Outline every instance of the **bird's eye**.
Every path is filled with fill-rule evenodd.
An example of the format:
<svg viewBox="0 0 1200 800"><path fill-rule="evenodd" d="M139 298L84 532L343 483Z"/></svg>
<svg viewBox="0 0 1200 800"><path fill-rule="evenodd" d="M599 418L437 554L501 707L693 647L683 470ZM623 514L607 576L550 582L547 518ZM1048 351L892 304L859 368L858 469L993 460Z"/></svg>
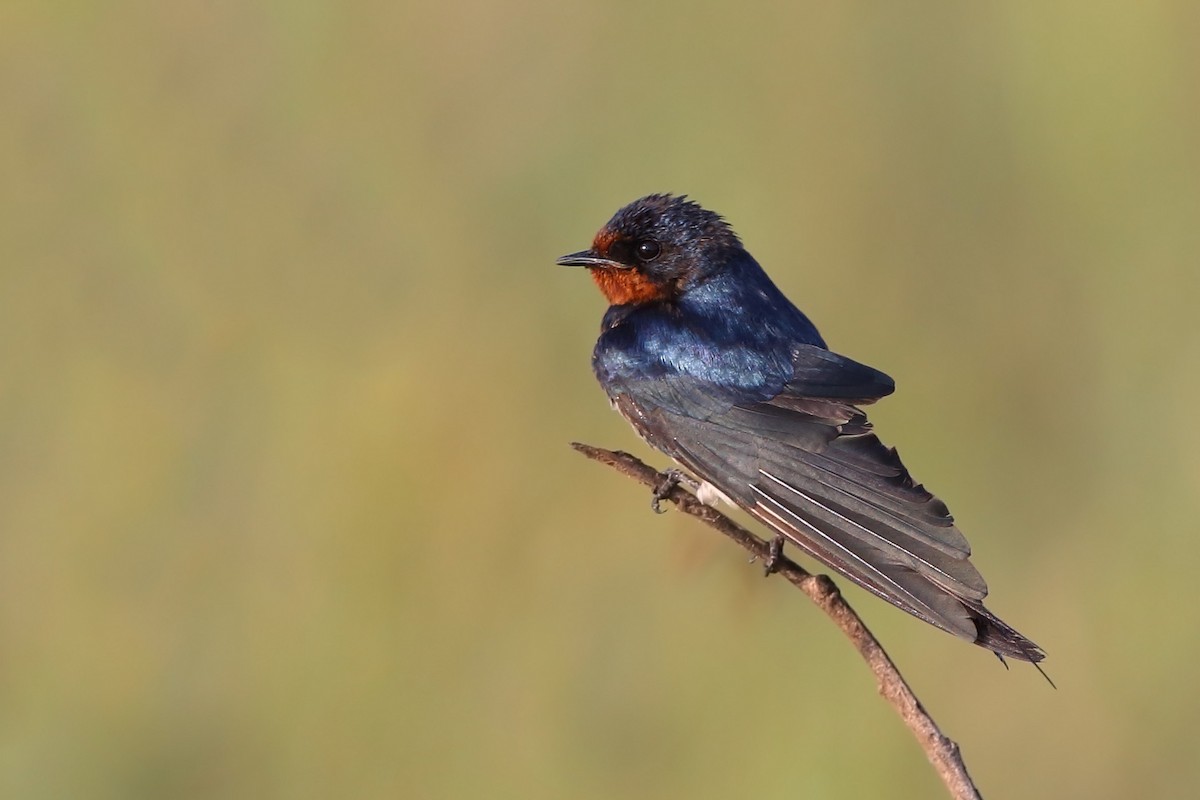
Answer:
<svg viewBox="0 0 1200 800"><path fill-rule="evenodd" d="M650 239L640 241L637 245L636 250L638 258L643 261L649 262L657 258L661 251L659 243Z"/></svg>

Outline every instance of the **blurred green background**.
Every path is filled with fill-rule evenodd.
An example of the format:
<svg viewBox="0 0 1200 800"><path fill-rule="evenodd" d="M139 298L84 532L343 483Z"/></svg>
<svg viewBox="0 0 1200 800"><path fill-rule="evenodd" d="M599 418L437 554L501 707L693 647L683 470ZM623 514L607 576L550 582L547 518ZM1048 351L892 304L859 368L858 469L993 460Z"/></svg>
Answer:
<svg viewBox="0 0 1200 800"><path fill-rule="evenodd" d="M682 191L726 215L784 290L815 319L833 348L890 372L901 387L872 416L918 477L950 502L992 587L991 607L1045 647L1058 689L853 590L848 592L992 797L1184 796L1199 791L1200 615L1191 589L1198 557L1200 241L1200 10L1188 3L828 4L620 3L6 2L0 16L0 795L19 798L506 797L523 798L938 797L941 785L849 646L798 591L760 575L730 543L677 514L652 515L643 489L568 450L573 438L649 455L595 386L588 361L604 303L583 273L553 267L555 256L583 247L615 208L649 191Z"/></svg>

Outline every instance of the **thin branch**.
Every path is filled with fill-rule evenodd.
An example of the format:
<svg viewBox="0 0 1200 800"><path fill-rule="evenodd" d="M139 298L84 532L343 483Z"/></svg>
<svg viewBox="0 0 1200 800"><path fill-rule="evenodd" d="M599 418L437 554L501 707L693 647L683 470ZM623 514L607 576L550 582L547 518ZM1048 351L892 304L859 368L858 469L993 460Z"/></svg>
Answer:
<svg viewBox="0 0 1200 800"><path fill-rule="evenodd" d="M917 740L955 800L982 800L969 775L957 744L943 734L924 708L881 645L843 597L835 584L826 575L813 575L784 556L777 560L777 572L802 591L825 612L851 641L875 676L879 692L893 707ZM673 503L683 512L699 519L735 541L759 559L765 560L769 555L769 543L745 529L714 508L702 504L694 495L676 484L665 498ZM666 477L630 454L620 451L611 451L580 443L572 443L573 448L590 458L605 464L651 488L660 487Z"/></svg>

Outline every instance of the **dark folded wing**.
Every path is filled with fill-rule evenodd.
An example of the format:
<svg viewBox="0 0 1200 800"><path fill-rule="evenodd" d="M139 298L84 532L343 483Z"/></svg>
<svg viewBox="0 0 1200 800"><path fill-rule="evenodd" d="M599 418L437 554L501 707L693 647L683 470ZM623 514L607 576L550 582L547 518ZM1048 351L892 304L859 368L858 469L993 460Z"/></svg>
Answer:
<svg viewBox="0 0 1200 800"><path fill-rule="evenodd" d="M1034 662L1044 657L1038 647L983 608L988 586L969 560L970 548L944 504L912 479L894 450L883 445L872 431L865 415L850 403L869 402L893 390L887 375L814 347L815 353L800 353L795 377L774 397L730 404L727 394L686 376L663 378L616 397L617 406L647 438L701 478L718 487L746 511L815 558L902 609L938 627L1005 655Z"/></svg>
<svg viewBox="0 0 1200 800"><path fill-rule="evenodd" d="M784 389L783 396L807 397L857 402L871 402L892 393L895 388L894 381L885 373L823 348L810 345L800 345L793 349L791 362L792 374Z"/></svg>

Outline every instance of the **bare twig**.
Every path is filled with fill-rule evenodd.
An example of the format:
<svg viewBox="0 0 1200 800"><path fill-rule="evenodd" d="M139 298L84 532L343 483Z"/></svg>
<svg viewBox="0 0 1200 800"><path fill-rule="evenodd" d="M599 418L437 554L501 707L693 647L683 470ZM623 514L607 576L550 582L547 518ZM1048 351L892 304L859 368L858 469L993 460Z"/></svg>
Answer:
<svg viewBox="0 0 1200 800"><path fill-rule="evenodd" d="M953 798L957 800L981 800L981 796L970 778L957 744L943 734L921 704L881 645L843 597L835 584L826 575L813 575L784 556L777 560L777 572L802 591L825 612L851 641L875 676L879 692L893 707L916 738ZM735 541L759 559L768 558L770 544L739 525L717 510L702 503L693 495L676 484L665 498L685 513L698 518ZM572 443L572 447L589 458L611 466L619 472L653 488L661 486L666 477L627 452L608 450L580 443Z"/></svg>

